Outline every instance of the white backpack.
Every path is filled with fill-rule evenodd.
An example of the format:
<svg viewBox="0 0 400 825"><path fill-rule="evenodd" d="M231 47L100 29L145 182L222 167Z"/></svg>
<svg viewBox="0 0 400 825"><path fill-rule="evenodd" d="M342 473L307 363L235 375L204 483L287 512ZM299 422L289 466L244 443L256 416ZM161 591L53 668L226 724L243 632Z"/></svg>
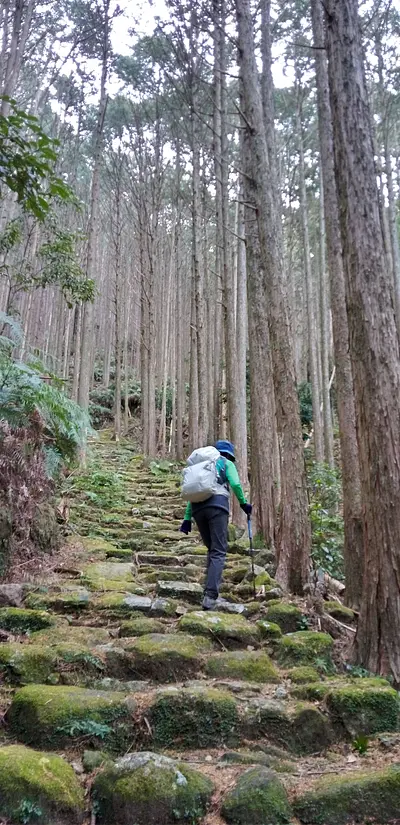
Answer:
<svg viewBox="0 0 400 825"><path fill-rule="evenodd" d="M220 452L214 447L209 446L195 450L187 460L187 466L183 472L181 490L181 494L184 500L194 503L205 501L216 493L220 491L220 484L216 464L217 461L220 457Z"/></svg>

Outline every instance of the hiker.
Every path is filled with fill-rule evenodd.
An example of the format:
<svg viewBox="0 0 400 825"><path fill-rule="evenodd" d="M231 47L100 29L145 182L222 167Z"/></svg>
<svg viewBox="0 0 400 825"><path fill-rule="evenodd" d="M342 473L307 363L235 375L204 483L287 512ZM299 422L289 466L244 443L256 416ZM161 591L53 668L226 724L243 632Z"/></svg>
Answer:
<svg viewBox="0 0 400 825"><path fill-rule="evenodd" d="M249 518L252 511L252 505L246 500L235 465L234 445L230 441L220 440L215 443L215 448L206 447L192 453L188 460L189 467L184 473L184 480L182 486L182 494L188 501L180 531L188 535L192 530L192 516L195 520L204 544L208 548L206 580L202 606L204 610L212 610L216 607L228 546L229 492L231 488L239 502L241 508ZM185 472L190 475L191 470L207 463L208 456L207 472L212 467L215 473L215 477L211 486L211 496L204 483L206 499L201 501L202 492L198 492L202 484L197 479L193 485L194 493L190 490L189 480L185 497ZM196 469L191 475L196 475Z"/></svg>

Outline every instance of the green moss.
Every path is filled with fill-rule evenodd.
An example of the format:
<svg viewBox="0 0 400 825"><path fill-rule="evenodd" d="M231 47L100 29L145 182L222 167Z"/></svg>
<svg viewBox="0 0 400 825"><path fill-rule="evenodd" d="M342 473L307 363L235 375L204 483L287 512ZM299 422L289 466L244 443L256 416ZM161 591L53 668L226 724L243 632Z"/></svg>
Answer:
<svg viewBox="0 0 400 825"><path fill-rule="evenodd" d="M5 680L13 684L46 683L51 677L56 665L56 655L54 651L45 648L37 645L29 645L16 643L0 645L0 673Z"/></svg>
<svg viewBox="0 0 400 825"><path fill-rule="evenodd" d="M243 679L247 681L265 683L275 682L279 681L279 675L267 654L261 651L234 651L215 655L207 659L206 668L206 672L213 677L223 677Z"/></svg>
<svg viewBox="0 0 400 825"><path fill-rule="evenodd" d="M180 619L178 625L179 630L192 634L213 637L221 641L224 645L233 647L253 644L257 641L258 635L258 631L256 627L240 615L220 613L211 611L207 612L194 611L187 614Z"/></svg>
<svg viewBox="0 0 400 825"><path fill-rule="evenodd" d="M302 618L302 612L297 606L281 602L268 607L266 614L266 619L271 622L278 624L284 633L288 633L296 631Z"/></svg>
<svg viewBox="0 0 400 825"><path fill-rule="evenodd" d="M327 682L313 682L309 684L298 685L290 691L291 695L296 698L308 701L322 701L331 690L331 685Z"/></svg>
<svg viewBox="0 0 400 825"><path fill-rule="evenodd" d="M16 823L30 822L29 813L32 812L32 818L41 825L74 825L82 822L85 808L84 793L71 766L59 756L53 754L37 752L20 745L13 745L0 748L0 815L11 819Z"/></svg>
<svg viewBox="0 0 400 825"><path fill-rule="evenodd" d="M287 674L291 681L297 684L303 684L317 682L320 680L317 670L312 667L308 666L301 666L291 669Z"/></svg>
<svg viewBox="0 0 400 825"><path fill-rule="evenodd" d="M181 680L195 674L201 667L202 655L210 651L212 647L210 640L191 636L183 634L153 634L145 635L131 642L131 646L126 648L134 654L134 670L141 676L150 677L157 681L170 681Z"/></svg>
<svg viewBox="0 0 400 825"><path fill-rule="evenodd" d="M255 581L256 586L274 586L277 584L276 583L266 571L256 576Z"/></svg>
<svg viewBox="0 0 400 825"><path fill-rule="evenodd" d="M338 602L332 601L326 601L323 606L325 611L334 618L346 624L351 624L355 621L356 617L354 611Z"/></svg>
<svg viewBox="0 0 400 825"><path fill-rule="evenodd" d="M390 767L381 771L340 776L326 777L315 784L313 788L296 800L294 804L294 811L302 823L309 823L313 825L345 825L355 822L362 822L366 819L371 820L380 825L385 825L392 820L396 821L400 808L400 767Z"/></svg>
<svg viewBox="0 0 400 825"><path fill-rule="evenodd" d="M258 767L246 771L237 781L235 786L226 796L222 804L222 814L225 820L231 825L279 825L290 822L291 812L285 789L276 774L264 767Z"/></svg>
<svg viewBox="0 0 400 825"><path fill-rule="evenodd" d="M87 627L83 625L63 625L34 633L31 638L33 643L45 646L56 647L63 645L75 646L74 645L90 647L103 644L107 644L111 639L110 633L103 627Z"/></svg>
<svg viewBox="0 0 400 825"><path fill-rule="evenodd" d="M126 700L125 694L100 691L87 690L83 688L59 686L30 685L20 689L15 693L8 715L11 733L28 745L59 748L75 744L83 737L86 745L91 744L95 746L103 744L110 750L122 751L132 742L133 734L131 712L134 706L131 700Z"/></svg>
<svg viewBox="0 0 400 825"><path fill-rule="evenodd" d="M177 601L170 599L158 598L153 601L151 605L150 612L151 617L157 617L176 618L176 613L178 605Z"/></svg>
<svg viewBox="0 0 400 825"><path fill-rule="evenodd" d="M265 619L261 619L255 624L258 630L262 639L274 641L282 637L282 631L279 625L269 621Z"/></svg>
<svg viewBox="0 0 400 825"><path fill-rule="evenodd" d="M45 610L51 610L59 612L77 612L89 608L89 592L80 586L76 588L66 589L60 592L48 593L32 592L27 595L24 602L25 606L32 609Z"/></svg>
<svg viewBox="0 0 400 825"><path fill-rule="evenodd" d="M82 757L82 763L85 773L91 773L98 768L99 768L107 762L111 760L107 753L97 750L85 750Z"/></svg>
<svg viewBox="0 0 400 825"><path fill-rule="evenodd" d="M108 767L96 777L93 787L93 796L96 809L96 820L100 823L117 822L121 825L141 825L178 823L195 825L204 815L213 790L212 782L206 777L184 764L176 762L162 755L145 752L125 756L114 765Z"/></svg>
<svg viewBox="0 0 400 825"><path fill-rule="evenodd" d="M0 628L16 633L26 633L39 630L43 628L49 627L54 623L54 619L48 612L19 608L7 607L0 609Z"/></svg>
<svg viewBox="0 0 400 825"><path fill-rule="evenodd" d="M128 621L122 622L119 631L119 637L131 637L140 636L148 634L161 633L165 633L167 628L163 623L155 619L141 617Z"/></svg>
<svg viewBox="0 0 400 825"><path fill-rule="evenodd" d="M295 750L300 753L308 754L320 752L325 750L330 746L333 736L329 721L323 713L315 707L311 705L298 705L292 718L292 734Z"/></svg>
<svg viewBox="0 0 400 825"><path fill-rule="evenodd" d="M228 693L211 689L204 689L200 688L195 690L170 690L159 694L147 712L153 732L153 739L155 744L160 747L174 746L203 748L236 743L239 721L237 706L235 701Z"/></svg>
<svg viewBox="0 0 400 825"><path fill-rule="evenodd" d="M333 639L329 634L310 631L299 631L283 636L278 645L278 660L283 666L310 665L323 664L328 667L332 667L331 657L333 645Z"/></svg>
<svg viewBox="0 0 400 825"><path fill-rule="evenodd" d="M351 736L359 734L370 734L397 729L399 718L399 699L396 691L389 687L377 687L363 686L355 685L331 690L326 699L326 703L334 721L339 722Z"/></svg>
<svg viewBox="0 0 400 825"><path fill-rule="evenodd" d="M107 559L110 558L124 559L125 560L132 559L132 551L129 549L116 548L112 548L106 551L106 555Z"/></svg>

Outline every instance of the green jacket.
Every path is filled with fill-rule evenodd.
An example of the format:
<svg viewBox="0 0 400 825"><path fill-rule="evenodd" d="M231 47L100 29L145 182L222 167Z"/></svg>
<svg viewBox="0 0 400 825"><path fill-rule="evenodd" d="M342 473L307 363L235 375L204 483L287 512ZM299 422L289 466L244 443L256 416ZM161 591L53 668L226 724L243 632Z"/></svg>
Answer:
<svg viewBox="0 0 400 825"><path fill-rule="evenodd" d="M237 470L233 461L225 460L222 456L221 459L218 459L216 465L218 470L225 471L226 478L229 485L240 504L244 504L247 500L242 488ZM192 520L192 506L191 502L188 502L186 508L184 518L186 520Z"/></svg>

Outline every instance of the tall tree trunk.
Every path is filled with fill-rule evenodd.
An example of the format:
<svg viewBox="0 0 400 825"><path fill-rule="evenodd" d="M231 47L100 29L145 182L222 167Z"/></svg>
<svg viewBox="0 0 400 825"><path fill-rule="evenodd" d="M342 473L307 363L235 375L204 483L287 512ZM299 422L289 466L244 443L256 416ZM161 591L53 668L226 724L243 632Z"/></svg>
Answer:
<svg viewBox="0 0 400 825"><path fill-rule="evenodd" d="M327 58L322 46L325 42L323 7L321 0L312 0L311 6L315 56L319 134L327 247L327 258L330 281L330 289L337 395L342 474L344 530L344 559L347 603L356 609L360 606L362 585L364 557L364 546L362 524L360 476L352 372L349 349L349 334L347 314L341 238L340 233L338 200L335 180L333 140Z"/></svg>
<svg viewBox="0 0 400 825"><path fill-rule="evenodd" d="M324 459L323 436L321 410L320 385L318 372L316 322L314 307L314 294L311 264L308 219L308 208L305 177L304 148L303 138L301 90L299 72L296 67L296 121L298 137L299 161L299 184L303 257L305 277L308 331L308 357L310 380L312 392L313 427L315 460L320 464Z"/></svg>
<svg viewBox="0 0 400 825"><path fill-rule="evenodd" d="M301 594L309 576L311 533L308 512L308 502L303 451L302 433L295 379L294 361L283 281L283 269L277 229L276 202L276 193L273 189L263 118L263 110L255 54L253 25L249 0L236 0L239 41L239 57L243 82L246 123L250 131L252 166L261 258L268 309L268 322L272 354L277 423L281 444L281 518L277 544L278 558L277 578L284 587L296 593Z"/></svg>
<svg viewBox="0 0 400 825"><path fill-rule="evenodd" d="M95 279L95 258L96 246L98 241L100 173L102 161L103 128L107 102L106 84L107 80L109 55L109 12L110 0L104 0L104 22L102 56L102 66L99 107L96 128L90 203L87 247L86 274L87 278ZM93 302L87 302L83 310L81 357L78 399L80 405L87 410L89 403L89 393L92 376L91 368L94 345L94 306Z"/></svg>
<svg viewBox="0 0 400 825"><path fill-rule="evenodd" d="M341 210L340 215L351 354L354 381L364 522L365 566L359 623L355 643L355 660L371 672L392 672L396 685L400 684L400 376L399 345L395 319L391 278L387 270L380 219L370 117L364 71L362 38L357 0L325 0L330 90L334 135L335 169Z"/></svg>
<svg viewBox="0 0 400 825"><path fill-rule="evenodd" d="M332 416L330 394L329 353L329 309L328 288L326 268L326 240L322 169L320 169L319 232L319 243L320 249L319 272L320 318L320 331L322 374L321 386L322 390L323 419L324 453L325 462L330 468L334 468L334 455L333 451L334 445Z"/></svg>

